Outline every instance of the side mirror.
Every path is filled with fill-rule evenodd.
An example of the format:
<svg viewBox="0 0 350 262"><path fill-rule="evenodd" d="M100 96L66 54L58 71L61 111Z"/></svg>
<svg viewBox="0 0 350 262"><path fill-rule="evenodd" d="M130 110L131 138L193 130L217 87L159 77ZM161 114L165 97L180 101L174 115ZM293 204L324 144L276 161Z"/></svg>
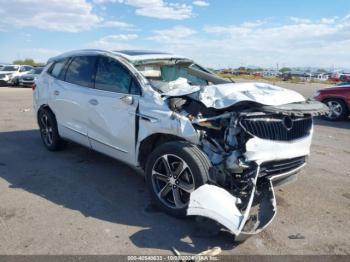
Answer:
<svg viewBox="0 0 350 262"><path fill-rule="evenodd" d="M126 95L120 98L120 99L124 102L129 105L132 105L134 103L134 99L132 95Z"/></svg>

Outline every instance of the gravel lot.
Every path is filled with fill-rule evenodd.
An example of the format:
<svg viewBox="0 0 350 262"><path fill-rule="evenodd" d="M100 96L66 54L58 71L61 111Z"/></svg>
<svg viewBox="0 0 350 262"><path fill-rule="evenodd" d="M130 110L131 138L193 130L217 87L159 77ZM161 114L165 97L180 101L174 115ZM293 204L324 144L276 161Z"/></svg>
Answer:
<svg viewBox="0 0 350 262"><path fill-rule="evenodd" d="M179 220L157 211L150 203L143 177L127 166L117 161L74 144L70 144L66 150L55 153L48 152L42 144L31 107L31 89L0 87L0 254L172 254L170 248L175 247L184 254L198 253L210 247L219 246L223 249L223 254L350 254L350 121L332 123L316 119L312 153L308 164L295 183L277 189L278 215L267 230L239 245L234 243L232 235L223 232L214 237L199 236L195 221L191 219ZM319 85L283 84L282 85L310 96ZM305 239L290 239L289 236L300 233Z"/></svg>

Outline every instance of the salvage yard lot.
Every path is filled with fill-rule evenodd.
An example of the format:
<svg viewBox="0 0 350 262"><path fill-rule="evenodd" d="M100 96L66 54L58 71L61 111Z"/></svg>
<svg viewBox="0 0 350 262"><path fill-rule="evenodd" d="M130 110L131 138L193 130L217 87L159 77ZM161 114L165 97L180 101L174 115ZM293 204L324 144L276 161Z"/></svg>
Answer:
<svg viewBox="0 0 350 262"><path fill-rule="evenodd" d="M31 106L31 89L0 87L0 254L172 254L170 247L174 247L184 254L192 254L201 252L209 247L220 246L226 254L350 254L350 121L334 123L316 119L312 151L309 164L299 176L297 182L276 189L278 209L277 217L265 231L241 244L234 243L232 235L223 232L216 236L206 237L200 235L193 219L180 220L161 213L151 205L143 177L125 164L75 144L70 144L66 150L56 153L48 152L42 144ZM283 84L309 97L318 85ZM305 239L291 239L293 235L301 234Z"/></svg>

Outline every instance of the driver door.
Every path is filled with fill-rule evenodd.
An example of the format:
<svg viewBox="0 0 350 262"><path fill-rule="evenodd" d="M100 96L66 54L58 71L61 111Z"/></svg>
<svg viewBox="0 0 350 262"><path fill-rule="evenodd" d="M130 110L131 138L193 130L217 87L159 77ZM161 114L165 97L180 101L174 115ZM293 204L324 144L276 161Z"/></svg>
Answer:
<svg viewBox="0 0 350 262"><path fill-rule="evenodd" d="M135 147L136 139L135 130L136 112L138 104L139 92L139 86L135 78L129 70L117 60L106 56L100 56L97 61L94 88L89 90L88 107L88 136L90 141L91 147L95 150L129 163L134 164L135 160Z"/></svg>

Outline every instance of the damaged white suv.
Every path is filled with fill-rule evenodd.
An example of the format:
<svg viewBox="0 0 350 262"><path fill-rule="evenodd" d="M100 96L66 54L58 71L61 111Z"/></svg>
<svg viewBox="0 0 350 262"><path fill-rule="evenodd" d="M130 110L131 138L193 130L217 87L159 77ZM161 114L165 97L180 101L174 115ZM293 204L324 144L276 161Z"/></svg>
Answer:
<svg viewBox="0 0 350 262"><path fill-rule="evenodd" d="M151 195L156 204L165 211L175 216L197 215L211 218L222 224L237 236L245 237L260 231L270 223L276 212L273 184L280 184L293 179L295 174L302 168L309 153L313 128L312 116L322 114L328 109L322 104L314 101L306 101L299 93L264 83L237 83L221 78L187 58L161 52L81 50L67 53L51 59L33 87L34 106L44 145L52 151L62 148L65 140L70 140L140 168L144 170Z"/></svg>

